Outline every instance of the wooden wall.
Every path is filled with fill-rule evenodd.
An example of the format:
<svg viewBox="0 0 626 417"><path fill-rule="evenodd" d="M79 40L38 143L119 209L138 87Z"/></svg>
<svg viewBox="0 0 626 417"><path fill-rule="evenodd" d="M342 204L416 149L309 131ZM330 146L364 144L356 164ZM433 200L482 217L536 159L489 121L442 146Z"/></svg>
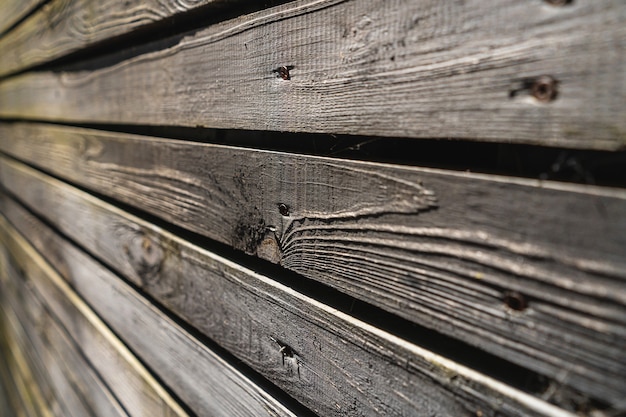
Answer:
<svg viewBox="0 0 626 417"><path fill-rule="evenodd" d="M626 6L623 0L305 0L254 2L247 0L11 0L0 3L0 410L3 416L476 416L615 417L626 415Z"/></svg>

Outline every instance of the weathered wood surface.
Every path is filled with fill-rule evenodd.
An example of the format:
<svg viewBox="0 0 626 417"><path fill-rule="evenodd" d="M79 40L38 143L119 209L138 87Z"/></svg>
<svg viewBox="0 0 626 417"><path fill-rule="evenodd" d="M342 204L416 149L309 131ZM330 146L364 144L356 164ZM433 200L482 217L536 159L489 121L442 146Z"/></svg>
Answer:
<svg viewBox="0 0 626 417"><path fill-rule="evenodd" d="M6 363L10 356L10 354L5 346L4 340L4 335L2 332L0 339L0 354L5 359L0 362L0 412L7 416L24 417L25 414L22 410L21 401L16 388L16 385ZM0 323L5 319L0 316ZM0 324L1 327L4 324Z"/></svg>
<svg viewBox="0 0 626 417"><path fill-rule="evenodd" d="M47 329L46 336L52 336L52 340L35 334L39 329L30 327L32 323L31 318L26 316L24 306L18 304L15 300L4 297L3 304L5 315L11 323L13 336L19 344L15 347L34 359L36 366L48 379L41 378L36 382L39 389L49 390L45 400L58 402L59 406L58 411L54 415L71 417L94 416L126 416L114 402L114 398L106 396L108 392L93 375L88 379L83 379L89 372L88 364L74 349L63 352L52 347L61 337L57 328ZM11 295L27 302L31 300L12 290ZM76 356L69 357L69 364L59 353L69 355L72 351ZM40 321L50 325L55 325L44 316ZM9 305L13 311L7 311Z"/></svg>
<svg viewBox="0 0 626 417"><path fill-rule="evenodd" d="M31 350L19 343L19 335L14 327L16 320L11 320L10 313L5 305L0 305L0 318L3 328L2 341L5 355L2 361L11 378L14 402L13 407L18 416L35 417L49 417L62 415L59 405L55 398L51 397L51 384L43 375L41 363L34 363Z"/></svg>
<svg viewBox="0 0 626 417"><path fill-rule="evenodd" d="M0 77L19 70L50 61L87 47L125 35L149 25L211 3L227 3L229 0L194 0L190 1L172 0L106 0L53 0L13 31L0 39L0 49L2 56L0 63Z"/></svg>
<svg viewBox="0 0 626 417"><path fill-rule="evenodd" d="M38 356L51 377L53 390L56 391L55 398L65 404L63 415L88 416L128 416L111 392L96 373L101 367L96 366L94 371L90 362L94 359L101 362L106 361L115 366L115 360L105 355L111 351L103 347L101 357L85 356L83 351L66 335L55 318L46 310L31 288L27 276L21 276L15 269L10 268L10 280L6 282L4 287L7 291L3 295L3 303L7 308L11 308L15 323L14 327L20 335L23 350ZM125 372L117 376L117 381L106 381L114 390L129 389L123 385L123 376L130 369L123 369L118 366L116 370ZM111 382L122 383L118 389ZM103 344L102 336L96 339ZM67 403L70 398L74 399L72 403ZM87 334L93 336L93 332Z"/></svg>
<svg viewBox="0 0 626 417"><path fill-rule="evenodd" d="M67 179L150 212L176 224L270 260L402 316L530 368L613 404L624 398L625 355L626 283L626 197L623 191L375 164L319 158L77 130L22 125L2 128L1 150ZM116 230L119 214L110 206L7 160L1 164L2 183L29 206L102 259L150 291L151 270L141 264L140 238ZM195 288L195 275L177 271L178 254L164 257L173 267L159 270L171 285L186 279L188 288ZM151 226L142 223L127 230L154 230L158 251L187 246L179 240L173 245ZM182 303L183 295L160 288L160 280L154 290L164 303ZM526 301L525 311L514 311L504 304L518 292ZM280 215L279 204L287 205L288 216ZM121 250L126 244L135 249L128 253Z"/></svg>
<svg viewBox="0 0 626 417"><path fill-rule="evenodd" d="M538 144L591 149L614 149L626 147L626 53L626 6L623 0L579 0L558 8L540 0L527 1L443 0L299 0L209 27L183 38L175 45L116 63L115 55L95 63L104 67L91 71L29 73L0 84L0 117L100 123L201 126L217 128L337 133L426 138L456 138ZM544 76L552 77L555 87Z"/></svg>
<svg viewBox="0 0 626 417"><path fill-rule="evenodd" d="M170 417L187 415L164 390L132 354L76 295L70 293L66 294L66 299L58 298L57 302L67 303L64 310L67 314L60 318L66 332L70 332L74 342L68 340L54 320L34 294L28 294L29 290L23 288L13 290L10 302L24 326L31 342L25 346L31 346L40 352L45 364L56 361L60 362L59 368L68 376L71 394L82 394L77 406L83 406L82 410L75 405L67 407L71 414L78 416L116 416L127 415L116 401L111 400L109 391L98 386L101 377L130 416L159 416ZM100 377L94 382L94 377L89 375L88 367L93 367ZM61 392L57 397L63 399L72 396ZM47 346L56 347L51 351L46 351ZM21 301L18 305L13 301L16 297ZM21 278L30 281L32 275ZM14 274L13 282L20 278ZM76 379L82 379L83 383L77 383ZM87 357L88 363L80 358ZM14 287L20 285L13 283Z"/></svg>
<svg viewBox="0 0 626 417"><path fill-rule="evenodd" d="M124 236L122 240L103 245L102 251L109 252L120 242L129 254L124 257L133 266L141 265L140 276L132 278L165 305L315 412L324 415L427 415L431 414L455 416L476 413L484 415L572 415L541 400L499 382L320 303L270 279L180 240L148 224L124 220L128 215L107 218L107 223L100 223L101 215L93 211L89 228L94 231L111 226L110 220L117 222L116 234ZM118 332L138 315L128 310L133 308L133 292L121 281L49 230L31 215L5 199L2 210L10 219L72 284L76 289ZM137 332L135 325L126 332ZM114 326L112 320L122 321Z"/></svg>
<svg viewBox="0 0 626 417"><path fill-rule="evenodd" d="M0 363L0 367L2 370L10 412L5 415L20 417L38 417L35 411L33 402L28 401L31 395L24 391L25 386L17 368L17 365L14 360L12 351L10 349L10 343L7 343L7 334L3 333L2 338L3 352L3 359ZM6 317L0 316L4 330L7 330L6 325ZM0 308L0 315L2 311Z"/></svg>
<svg viewBox="0 0 626 417"><path fill-rule="evenodd" d="M7 416L18 416L18 413L14 411L13 403L18 400L14 391L13 382L10 374L3 361L0 361L0 415ZM3 358L7 358L9 354L6 352L2 342L2 324L0 324L0 354Z"/></svg>
<svg viewBox="0 0 626 417"><path fill-rule="evenodd" d="M132 349L141 352L141 359L153 369L158 371L161 378L197 415L236 416L295 416L261 388L226 363L214 353L192 337L117 278L100 267L94 262L62 242L55 242L64 244L55 249L57 261L62 263L56 265L71 274L72 284L87 291L86 287L93 285L90 301L97 301L97 310L106 317L107 321ZM17 259L31 259L28 268L32 282L53 311L65 319L65 324L72 326L73 334L82 335L86 330L77 327L80 323L72 311L72 306L63 300L77 298L64 281L39 261L35 262L30 258L38 258L13 231L10 243L5 221L3 242L13 250ZM75 257L67 260L72 264L63 265L65 252ZM94 344L98 341L90 342L86 332L84 342ZM39 224L38 230L51 234ZM52 243L51 237L44 239ZM78 262L87 261L82 266ZM35 222L30 227L37 227Z"/></svg>
<svg viewBox="0 0 626 417"><path fill-rule="evenodd" d="M5 32L30 13L38 4L42 3L43 0L2 0L0 3L0 36L2 36Z"/></svg>

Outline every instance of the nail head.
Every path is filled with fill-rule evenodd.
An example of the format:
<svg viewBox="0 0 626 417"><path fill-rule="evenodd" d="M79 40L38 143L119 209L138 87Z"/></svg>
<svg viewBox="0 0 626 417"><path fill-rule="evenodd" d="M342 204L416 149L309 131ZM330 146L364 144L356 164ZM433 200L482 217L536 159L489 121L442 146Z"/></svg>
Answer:
<svg viewBox="0 0 626 417"><path fill-rule="evenodd" d="M510 291L505 294L503 301L510 309L517 311L524 311L528 307L528 303L525 297L520 293L516 291Z"/></svg>
<svg viewBox="0 0 626 417"><path fill-rule="evenodd" d="M282 216L288 216L289 214L289 208L286 204L282 203L278 206L279 211Z"/></svg>
<svg viewBox="0 0 626 417"><path fill-rule="evenodd" d="M558 92L557 88L558 82L553 78L549 76L541 76L535 79L531 87L531 93L538 101L543 102L549 102L554 100L557 96Z"/></svg>

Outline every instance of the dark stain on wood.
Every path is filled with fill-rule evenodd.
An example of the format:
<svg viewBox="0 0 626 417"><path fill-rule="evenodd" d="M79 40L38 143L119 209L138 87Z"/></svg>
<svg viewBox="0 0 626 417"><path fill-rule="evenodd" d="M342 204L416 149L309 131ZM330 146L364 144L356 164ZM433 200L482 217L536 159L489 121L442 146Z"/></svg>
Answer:
<svg viewBox="0 0 626 417"><path fill-rule="evenodd" d="M265 237L267 231L267 227L266 223L258 209L255 207L254 211L249 212L239 217L234 227L232 243L235 248L241 250L250 255L256 255L258 246L259 246Z"/></svg>

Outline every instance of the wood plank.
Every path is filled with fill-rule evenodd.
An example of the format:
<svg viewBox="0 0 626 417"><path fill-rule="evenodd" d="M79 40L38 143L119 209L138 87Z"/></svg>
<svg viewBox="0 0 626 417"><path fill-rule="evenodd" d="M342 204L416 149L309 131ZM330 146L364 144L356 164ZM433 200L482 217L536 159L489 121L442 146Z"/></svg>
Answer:
<svg viewBox="0 0 626 417"><path fill-rule="evenodd" d="M4 0L0 2L0 36L25 17L38 5L44 0Z"/></svg>
<svg viewBox="0 0 626 417"><path fill-rule="evenodd" d="M171 397L138 361L134 356L75 293L68 292L67 298L58 298L56 302L65 304L66 314L60 318L64 326L71 335L80 349L97 371L127 412L133 416L187 416L187 414ZM21 260L15 260L30 280L36 279L31 274L31 268ZM37 310L31 313L31 317L40 317L41 308L37 308L32 300L25 304ZM47 337L62 343L61 336L46 333ZM92 411L85 410L77 415L93 415ZM41 274L41 266L34 270ZM18 252L13 251L13 257ZM114 415L105 413L100 415ZM25 256L23 252L19 256Z"/></svg>
<svg viewBox="0 0 626 417"><path fill-rule="evenodd" d="M266 277L198 248L197 253L185 252L189 263L176 265L181 277L197 273L193 288L182 281L172 287L167 284L162 290L169 290L172 298L184 299L196 309L181 316L288 393L320 415L395 415L399 416L428 415L456 416L469 414L513 416L534 415L573 417L573 414L404 340L312 299ZM32 217L27 215L28 219L19 228L64 276L95 310L120 332L137 333L145 322L145 315L133 310L137 304L135 292L121 280ZM14 252L19 252L27 245L4 225L1 239ZM56 293L50 284L39 291L50 298ZM138 343L130 338L124 340L130 344ZM127 325L134 322L142 323L138 326Z"/></svg>
<svg viewBox="0 0 626 417"><path fill-rule="evenodd" d="M12 309L14 326L21 335L23 349L27 349L40 358L51 378L56 398L66 403L64 415L88 416L128 416L119 403L92 367L91 362L108 362L112 371L133 371L116 365L115 354L106 357L114 349L101 348L101 357L85 357L83 353L68 337L57 322L43 306L28 287L28 277L20 277L17 272L12 271L12 280L3 287L7 290L3 295L3 304ZM122 383L120 389L130 389L123 385L123 378L118 376L113 382L109 377L107 382ZM106 344L100 336L95 342ZM68 402L68 398L73 398L73 402Z"/></svg>
<svg viewBox="0 0 626 417"><path fill-rule="evenodd" d="M1 126L1 150L76 183L135 206L185 228L262 257L425 326L454 337L614 404L625 398L626 353L619 347L624 345L626 310L626 192L617 190L460 173L294 155L74 129L27 125ZM161 230L15 163L1 163L2 184L54 225L173 309L196 318L196 306L175 289L178 282L195 289L202 273L179 274L178 262L197 268L177 251L182 247L194 254L198 249L176 238L164 238ZM141 230L146 231L165 264L156 275L142 263ZM519 312L505 305L514 303L518 293L524 300ZM278 207L282 203L289 207L289 216L282 216Z"/></svg>
<svg viewBox="0 0 626 417"><path fill-rule="evenodd" d="M35 376L34 383L41 393L43 404L47 404L50 408L50 414L57 416L78 416L95 415L93 407L88 406L94 403L83 396L85 387L76 383L76 370L62 365L58 355L48 348L50 341L34 337L36 329L28 327L28 316L25 312L25 304L23 299L15 290L18 273L14 267L15 263L10 255L3 258L7 261L2 264L2 304L6 325L11 336L10 345L10 350L19 350ZM26 410L36 404L32 399L25 399ZM80 362L81 357L76 357L74 363ZM107 412L112 411L108 408L99 408ZM95 397L97 406L99 397Z"/></svg>
<svg viewBox="0 0 626 417"><path fill-rule="evenodd" d="M28 317L20 316L23 321L29 321L41 331L43 340L57 347L47 357L46 364L57 357L71 379L83 378L83 385L71 380L72 388L82 394L82 400L87 406L87 413L80 413L76 415L105 416L141 416L145 415L171 417L188 415L169 396L148 373L135 357L125 348L117 338L112 339L110 331L100 329L101 324L91 322L91 318L72 315L72 330L79 333L72 334L74 341L70 342L52 316L42 305L41 296L33 294L27 289L22 288L19 293L25 301L22 304L28 307ZM112 393L102 386L100 380L95 381L90 366L94 368L107 386L111 387ZM85 355L89 363L77 359ZM30 341L36 340L37 335L31 335ZM121 406L111 396L119 398ZM40 344L39 349L46 348ZM122 407L129 412L123 411Z"/></svg>
<svg viewBox="0 0 626 417"><path fill-rule="evenodd" d="M25 385L20 376L11 349L9 348L10 342L8 341L11 336L7 327L6 318L0 314L0 323L2 330L0 341L0 345L2 348L2 361L0 361L0 366L9 404L11 412L6 414L18 417L29 417L37 415L32 401L30 401L30 395L24 392Z"/></svg>
<svg viewBox="0 0 626 417"><path fill-rule="evenodd" d="M2 385L2 391L0 391L0 400L1 406L0 410L3 414L2 415L21 417L25 416L19 395L16 388L16 385L6 363L8 361L9 357L8 349L3 344L4 334L0 332L0 355L2 355L2 359L0 362L0 382ZM1 323L4 319L0 318ZM4 326L2 322L0 326Z"/></svg>
<svg viewBox="0 0 626 417"><path fill-rule="evenodd" d="M0 62L0 77L14 72L61 57L76 51L132 32L161 21L199 8L216 2L216 0L197 0L190 2L179 0L132 0L128 1L118 0L53 0L16 29L0 39L0 48L3 58ZM219 0L220 6L228 2L233 0Z"/></svg>
<svg viewBox="0 0 626 417"><path fill-rule="evenodd" d="M39 389L47 389L50 393L47 399L51 398L60 404L59 410L53 414L59 416L77 417L86 416L103 416L107 414L98 414L86 404L85 397L79 392L85 388L75 384L75 377L67 367L62 365L57 355L51 351L42 349L42 342L33 339L28 336L20 317L13 311L8 311L7 306L2 306L11 325L13 334L17 343L12 347L19 350L31 358L31 362L45 377L37 378L36 384Z"/></svg>
<svg viewBox="0 0 626 417"><path fill-rule="evenodd" d="M0 356L3 360L0 360L0 415L7 416L16 416L18 415L13 406L14 397L15 395L10 387L6 386L13 383L10 376L4 365L6 359L4 350L0 341ZM0 329L0 339L2 336L2 332Z"/></svg>
<svg viewBox="0 0 626 417"><path fill-rule="evenodd" d="M63 414L57 413L52 413L48 407L41 393L37 380L32 371L25 356L21 351L21 347L13 343L9 343L11 355L8 359L8 365L21 402L21 407L17 413L29 417L45 417L60 416Z"/></svg>
<svg viewBox="0 0 626 417"><path fill-rule="evenodd" d="M6 306L0 304L0 319L4 325L3 343L7 353L5 364L12 379L17 401L15 405L16 411L19 416L34 417L48 417L64 415L56 398L52 396L51 392L52 385L44 375L42 364L37 362L26 345L20 343L17 330L14 326L17 322L8 316ZM64 414L70 417L72 414Z"/></svg>
<svg viewBox="0 0 626 417"><path fill-rule="evenodd" d="M538 0L529 3L516 1L457 0L299 0L205 28L180 39L172 46L116 63L115 55L92 63L103 68L91 71L29 73L0 84L0 117L79 122L195 126L217 128L357 134L425 138L456 138L592 149L617 149L626 147L626 54L626 6L622 0L579 0L558 8ZM280 67L293 68L280 76Z"/></svg>
<svg viewBox="0 0 626 417"><path fill-rule="evenodd" d="M93 261L83 256L88 262L82 266L75 264L71 267L83 281L81 285L95 284L97 288L107 290L106 308L98 312L105 311L109 323L115 324L115 329L130 347L141 353L142 360L158 372L166 384L193 410L199 415L233 416L295 416L279 402L261 388L233 368L217 355L191 336L144 299L114 277L109 274L110 287L102 287L97 277L105 273ZM29 275L37 290L48 306L59 316L74 335L86 334L80 343L90 344L91 332L83 328L79 312L76 312L78 297L31 249L27 249L23 240L14 233L12 239L22 243L20 247L3 241L16 254L29 262L24 269ZM63 252L68 248L66 244L58 249Z"/></svg>
<svg viewBox="0 0 626 417"><path fill-rule="evenodd" d="M56 396L46 368L32 350L27 347L14 325L18 321L9 319L6 312L11 313L3 300L0 304L1 345L6 356L2 358L12 385L13 396L12 397L15 414L21 417L45 417L66 415L71 417L71 413L64 413L61 404ZM8 267L10 259L4 246L0 244L0 286L2 299L6 298L7 284L10 280Z"/></svg>

